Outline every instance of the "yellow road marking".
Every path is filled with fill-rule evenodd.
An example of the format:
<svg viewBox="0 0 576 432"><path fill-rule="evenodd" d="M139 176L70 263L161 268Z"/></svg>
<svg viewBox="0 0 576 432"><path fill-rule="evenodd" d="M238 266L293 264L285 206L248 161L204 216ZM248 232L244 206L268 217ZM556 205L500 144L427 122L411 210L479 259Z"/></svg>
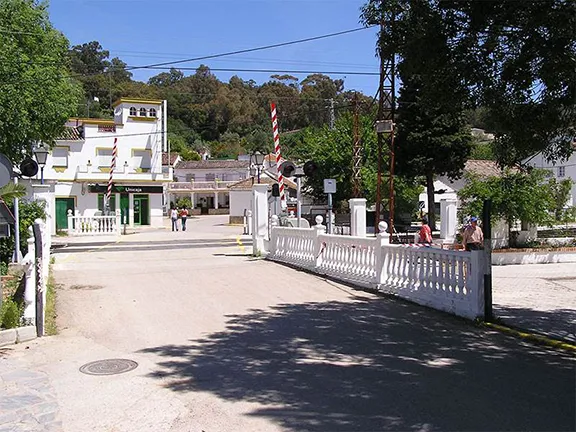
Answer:
<svg viewBox="0 0 576 432"><path fill-rule="evenodd" d="M239 248L240 248L241 253L245 253L245 247L242 242L240 236L237 236L236 239L236 243L237 243Z"/></svg>
<svg viewBox="0 0 576 432"><path fill-rule="evenodd" d="M550 338L542 335L516 330L512 328L497 324L487 322L483 322L482 325L498 330L505 333L535 342L556 348L558 348L574 352L576 352L576 345L563 341Z"/></svg>

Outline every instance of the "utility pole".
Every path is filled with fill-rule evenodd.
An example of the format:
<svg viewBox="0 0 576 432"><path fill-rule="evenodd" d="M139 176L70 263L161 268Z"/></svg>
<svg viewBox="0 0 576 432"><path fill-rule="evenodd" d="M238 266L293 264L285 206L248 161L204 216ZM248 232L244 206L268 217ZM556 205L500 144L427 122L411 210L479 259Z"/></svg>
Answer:
<svg viewBox="0 0 576 432"><path fill-rule="evenodd" d="M357 198L361 197L361 150L359 128L359 108L358 93L355 92L353 100L354 109L353 120L353 154L352 187L352 197Z"/></svg>
<svg viewBox="0 0 576 432"><path fill-rule="evenodd" d="M389 54L389 58L385 58L385 54L380 43L380 49L379 53L380 59L379 102L378 109L378 121L381 123L388 123L389 126L385 137L383 130L377 133L378 157L378 166L376 200L376 212L375 231L378 232L378 224L381 219L381 215L382 205L384 200L382 194L383 160L382 161L384 142L386 141L389 154L389 173L387 181L388 190L387 209L389 213L389 219L390 241L392 241L394 230L394 212L395 204L394 181L394 167L395 163L394 140L394 123L396 106L395 83L395 53ZM380 26L380 36L384 33L385 19L387 18L393 33L396 14L395 10L388 13L386 18L384 10L384 0L381 1L382 14Z"/></svg>
<svg viewBox="0 0 576 432"><path fill-rule="evenodd" d="M334 100L332 97L330 100L330 128L332 131L335 127L335 117L334 104Z"/></svg>

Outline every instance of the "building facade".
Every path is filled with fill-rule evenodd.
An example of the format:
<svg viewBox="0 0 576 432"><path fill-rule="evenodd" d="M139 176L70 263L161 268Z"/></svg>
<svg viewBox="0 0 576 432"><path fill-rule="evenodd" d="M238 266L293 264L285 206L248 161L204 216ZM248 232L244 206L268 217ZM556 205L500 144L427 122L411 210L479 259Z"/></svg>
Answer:
<svg viewBox="0 0 576 432"><path fill-rule="evenodd" d="M172 180L172 169L162 170L162 151L166 143L165 101L133 99L124 98L114 103L114 120L73 118L67 123L65 133L52 148L44 168L44 187L50 192L53 202L46 202L53 232L67 229L67 211L72 210L75 215L84 216L102 215L106 210L106 195L108 183L112 177L112 191L109 204L109 211L121 210L122 223L132 226L163 226L163 204L165 184ZM117 152L114 169L111 174L115 141ZM40 175L30 181L38 185Z"/></svg>

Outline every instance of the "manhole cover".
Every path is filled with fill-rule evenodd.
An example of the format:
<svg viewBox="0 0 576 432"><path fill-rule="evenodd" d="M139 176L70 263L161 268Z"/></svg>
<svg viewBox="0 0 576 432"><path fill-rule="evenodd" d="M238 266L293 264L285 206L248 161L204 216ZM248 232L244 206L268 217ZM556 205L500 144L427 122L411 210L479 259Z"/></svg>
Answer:
<svg viewBox="0 0 576 432"><path fill-rule="evenodd" d="M135 369L138 365L138 363L134 361L126 359L107 359L105 360L101 360L88 363L80 367L80 372L91 375L111 375L124 373Z"/></svg>

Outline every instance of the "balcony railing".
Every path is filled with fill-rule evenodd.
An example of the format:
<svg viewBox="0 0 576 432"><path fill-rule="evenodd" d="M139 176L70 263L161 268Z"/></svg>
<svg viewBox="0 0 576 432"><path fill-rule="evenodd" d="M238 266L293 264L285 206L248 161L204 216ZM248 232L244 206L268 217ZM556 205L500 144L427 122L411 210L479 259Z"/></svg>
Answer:
<svg viewBox="0 0 576 432"><path fill-rule="evenodd" d="M213 190L225 190L231 185L239 181L215 181L211 182L209 181L199 182L194 181L192 182L173 182L168 184L168 189L173 191L180 190L186 191Z"/></svg>

